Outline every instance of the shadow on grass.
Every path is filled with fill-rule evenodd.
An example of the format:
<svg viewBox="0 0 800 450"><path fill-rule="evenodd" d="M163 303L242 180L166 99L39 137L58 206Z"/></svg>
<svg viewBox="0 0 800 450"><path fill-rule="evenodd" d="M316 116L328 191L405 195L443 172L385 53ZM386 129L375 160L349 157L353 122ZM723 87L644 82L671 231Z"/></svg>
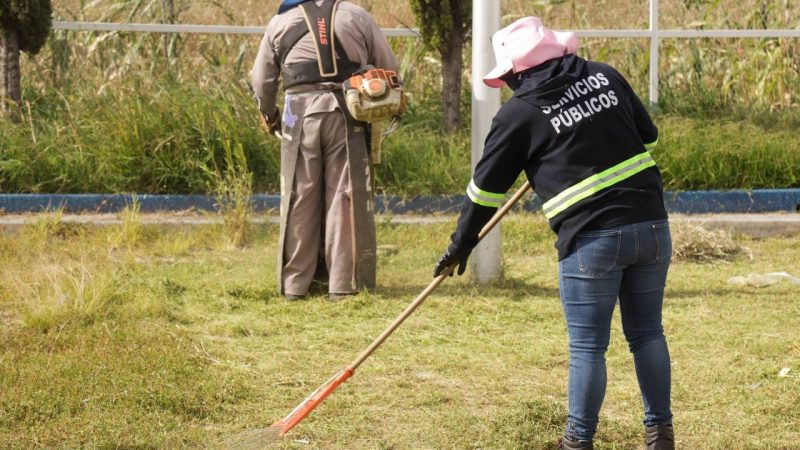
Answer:
<svg viewBox="0 0 800 450"><path fill-rule="evenodd" d="M531 297L559 298L559 292L557 288L542 286L523 279L509 278L498 282L485 285L479 285L471 283L448 284L450 279L441 284L430 296L467 296L474 297L477 291L481 296L506 298L513 301L523 301ZM387 298L404 297L413 300L429 285L420 283L413 285L395 285L377 286L373 293Z"/></svg>
<svg viewBox="0 0 800 450"><path fill-rule="evenodd" d="M557 402L539 399L520 403L516 408L507 410L492 420L491 433L487 434L488 444L496 442L507 442L511 444L510 448L529 450L548 449L556 447L558 437L562 435L566 418L566 411L562 402Z"/></svg>

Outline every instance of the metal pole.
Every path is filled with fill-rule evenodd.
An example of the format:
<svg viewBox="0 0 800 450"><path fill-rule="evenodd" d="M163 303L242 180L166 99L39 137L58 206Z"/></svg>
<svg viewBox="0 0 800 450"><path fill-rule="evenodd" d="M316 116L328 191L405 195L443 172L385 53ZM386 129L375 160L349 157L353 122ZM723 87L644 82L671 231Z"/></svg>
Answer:
<svg viewBox="0 0 800 450"><path fill-rule="evenodd" d="M650 50L649 73L649 100L652 107L658 103L659 55L659 5L658 0L650 0L649 23L650 21Z"/></svg>
<svg viewBox="0 0 800 450"><path fill-rule="evenodd" d="M482 80L483 76L491 70L495 64L490 38L500 27L500 12L501 0L473 0L472 61L472 135L471 158L473 170L482 155L484 141L489 131L492 119L500 107L500 90L487 87ZM502 278L501 251L501 232L499 224L482 240L473 252L470 261L472 281L479 283L486 283Z"/></svg>

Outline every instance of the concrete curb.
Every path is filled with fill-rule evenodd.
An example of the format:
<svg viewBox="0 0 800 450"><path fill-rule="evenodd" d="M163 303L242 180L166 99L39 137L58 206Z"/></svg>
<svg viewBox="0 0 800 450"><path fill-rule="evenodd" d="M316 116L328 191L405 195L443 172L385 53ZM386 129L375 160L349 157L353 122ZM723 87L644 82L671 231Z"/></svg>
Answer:
<svg viewBox="0 0 800 450"><path fill-rule="evenodd" d="M141 212L180 211L190 210L205 211L218 211L220 202L213 197L198 195L168 195L90 194L0 194L0 212L13 213L40 212L59 209L64 213L117 213L134 202L134 198L138 201ZM665 201L668 211L675 213L697 214L714 213L793 212L800 212L800 189L776 189L772 190L737 191L693 191L665 193ZM376 213L395 214L413 213L417 214L454 213L459 211L465 197L461 195L451 196L427 196L404 199L400 197L379 195L375 200ZM257 212L277 211L280 203L279 195L259 194L253 196L253 209ZM537 211L542 207L539 200L535 195L528 198L522 206L525 211Z"/></svg>
<svg viewBox="0 0 800 450"><path fill-rule="evenodd" d="M669 211L679 213L693 214L716 213L753 213L776 212L782 211L787 212L800 212L800 189L772 189L768 190L738 191L722 191L718 190L704 191L665 192L665 202Z"/></svg>
<svg viewBox="0 0 800 450"><path fill-rule="evenodd" d="M671 214L669 219L673 222L686 222L694 224L710 229L722 229L756 238L763 238L773 236L781 236L790 237L800 235L800 214L784 213L743 213L739 214L707 214L697 215Z"/></svg>

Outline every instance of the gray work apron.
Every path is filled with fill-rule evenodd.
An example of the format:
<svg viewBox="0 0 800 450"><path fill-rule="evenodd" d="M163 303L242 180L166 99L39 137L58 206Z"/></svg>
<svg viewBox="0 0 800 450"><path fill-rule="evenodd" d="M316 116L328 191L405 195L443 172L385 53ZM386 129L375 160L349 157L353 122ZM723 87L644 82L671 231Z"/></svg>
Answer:
<svg viewBox="0 0 800 450"><path fill-rule="evenodd" d="M376 280L376 240L374 216L374 202L371 184L371 173L366 135L366 123L353 120L345 105L343 94L339 91L334 91L338 106L337 112L344 115L346 122L346 142L350 184L350 197L353 251L353 288L357 291L374 288ZM315 87L308 92L297 93L294 88L292 94L287 94L284 107L283 136L281 147L281 180L280 229L277 256L278 260L277 273L280 293L284 294L283 278L284 254L286 231L291 205L296 165L301 143L308 96L315 95ZM287 123L287 116L292 122L290 127ZM323 215L323 221L328 219Z"/></svg>

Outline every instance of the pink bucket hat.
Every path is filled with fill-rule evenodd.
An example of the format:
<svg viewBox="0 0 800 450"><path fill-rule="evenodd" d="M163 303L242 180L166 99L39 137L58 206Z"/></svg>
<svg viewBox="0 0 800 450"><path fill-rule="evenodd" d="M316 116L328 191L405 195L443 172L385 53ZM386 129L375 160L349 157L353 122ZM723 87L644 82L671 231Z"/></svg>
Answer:
<svg viewBox="0 0 800 450"><path fill-rule="evenodd" d="M544 26L539 18L530 16L518 20L495 33L492 38L493 47L497 64L495 68L486 75L483 80L485 84L498 89L507 83L499 79L510 71L517 73L536 66L546 61L566 55L576 53L578 46L578 38L574 33L554 31Z"/></svg>

